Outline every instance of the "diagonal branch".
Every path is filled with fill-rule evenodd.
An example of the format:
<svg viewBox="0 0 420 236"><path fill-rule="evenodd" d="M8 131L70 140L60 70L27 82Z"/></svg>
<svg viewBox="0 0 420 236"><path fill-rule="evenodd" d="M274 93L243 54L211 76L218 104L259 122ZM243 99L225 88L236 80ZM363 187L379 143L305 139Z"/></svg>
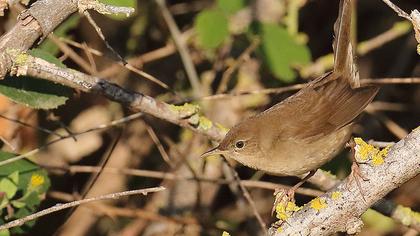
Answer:
<svg viewBox="0 0 420 236"><path fill-rule="evenodd" d="M285 235L328 235L338 232L345 232L352 234L359 232L364 223L359 218L369 207L393 190L420 173L420 128L417 128L406 137L391 147L388 152L382 163L372 161L367 164L361 166L362 175L370 178L367 181L359 180L360 190L356 181L351 181L351 176L343 181L337 186L321 196L313 200L298 211L281 226L280 230L271 229L271 234L276 236ZM364 144L358 144L357 148L356 157L366 152ZM362 201L362 193L366 202Z"/></svg>
<svg viewBox="0 0 420 236"><path fill-rule="evenodd" d="M198 114L199 110L198 106L187 104L180 106L171 105L157 100L149 96L136 92L125 89L115 84L103 79L85 74L71 69L61 68L40 58L33 57L27 54L8 49L6 53L8 57L12 59L12 71L19 76L26 75L47 80L89 93L97 93L103 95L111 100L122 104L134 111L141 112L154 116L180 126L191 129L207 136L213 140L220 141L224 136L226 129L220 125L212 122L206 118Z"/></svg>

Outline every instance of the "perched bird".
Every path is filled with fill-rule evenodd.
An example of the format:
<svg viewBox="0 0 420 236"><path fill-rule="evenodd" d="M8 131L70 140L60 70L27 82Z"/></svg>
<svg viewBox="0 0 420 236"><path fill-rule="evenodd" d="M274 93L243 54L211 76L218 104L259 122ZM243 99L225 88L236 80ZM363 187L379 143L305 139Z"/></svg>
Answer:
<svg viewBox="0 0 420 236"><path fill-rule="evenodd" d="M297 176L315 170L331 159L340 151L351 136L351 126L353 121L373 99L377 93L379 88L375 86L360 86L359 75L354 60L350 37L351 16L352 12L351 0L341 0L340 5L339 15L334 27L336 38L333 43L334 57L334 67L332 71L310 82L303 88L295 94L257 115L246 119L232 128L217 147L203 154L202 156L220 154L233 159L249 167L275 175Z"/></svg>

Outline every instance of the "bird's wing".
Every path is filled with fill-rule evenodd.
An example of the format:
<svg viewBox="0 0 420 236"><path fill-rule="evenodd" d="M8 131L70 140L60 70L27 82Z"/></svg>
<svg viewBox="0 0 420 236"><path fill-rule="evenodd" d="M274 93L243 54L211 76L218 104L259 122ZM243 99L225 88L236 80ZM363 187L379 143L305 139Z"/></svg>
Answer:
<svg viewBox="0 0 420 236"><path fill-rule="evenodd" d="M303 89L296 94L278 104L265 112L265 118L274 123L268 126L272 129L279 129L277 133L279 134L278 140L286 139L290 137L295 137L300 139L315 138L324 136L345 126L352 122L372 100L378 91L378 87L372 86L368 86L352 89L346 78L341 77L339 78L325 81L321 80Z"/></svg>

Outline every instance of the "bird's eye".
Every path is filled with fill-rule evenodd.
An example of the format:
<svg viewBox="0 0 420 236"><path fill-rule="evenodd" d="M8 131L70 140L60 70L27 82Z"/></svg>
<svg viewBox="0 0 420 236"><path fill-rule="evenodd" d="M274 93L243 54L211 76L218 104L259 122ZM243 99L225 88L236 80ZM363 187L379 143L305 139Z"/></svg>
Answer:
<svg viewBox="0 0 420 236"><path fill-rule="evenodd" d="M237 149L241 149L245 146L245 142L241 140L239 142L238 140L235 144L235 146Z"/></svg>

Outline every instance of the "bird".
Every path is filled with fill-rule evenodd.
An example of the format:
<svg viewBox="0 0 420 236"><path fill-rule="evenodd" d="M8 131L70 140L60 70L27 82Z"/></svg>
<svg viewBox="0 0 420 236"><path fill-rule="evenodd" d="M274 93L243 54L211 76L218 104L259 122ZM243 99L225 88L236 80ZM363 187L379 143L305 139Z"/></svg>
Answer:
<svg viewBox="0 0 420 236"><path fill-rule="evenodd" d="M202 154L202 157L219 154L232 159L248 167L265 172L272 175L283 176L298 176L309 173L305 179L314 174L317 169L330 160L340 152L351 137L354 121L378 93L379 87L372 85L361 86L358 72L353 53L350 34L352 9L352 0L341 0L338 17L334 25L335 38L333 43L334 59L334 66L332 70L306 84L303 88L293 95L257 115L247 118L230 129L218 146Z"/></svg>

